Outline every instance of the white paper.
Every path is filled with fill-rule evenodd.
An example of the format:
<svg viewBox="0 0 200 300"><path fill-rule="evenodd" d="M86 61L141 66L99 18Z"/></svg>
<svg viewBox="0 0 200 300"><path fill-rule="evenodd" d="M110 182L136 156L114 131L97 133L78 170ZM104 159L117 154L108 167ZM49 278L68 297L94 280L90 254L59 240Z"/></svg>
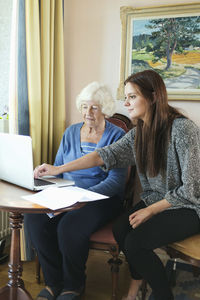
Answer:
<svg viewBox="0 0 200 300"><path fill-rule="evenodd" d="M67 207L72 205L76 203L77 202L87 202L99 200L108 198L108 196L107 196L74 186L70 186L68 187L50 187L40 192L34 193L36 194L22 196L22 199L23 198L29 201L48 208L54 210Z"/></svg>

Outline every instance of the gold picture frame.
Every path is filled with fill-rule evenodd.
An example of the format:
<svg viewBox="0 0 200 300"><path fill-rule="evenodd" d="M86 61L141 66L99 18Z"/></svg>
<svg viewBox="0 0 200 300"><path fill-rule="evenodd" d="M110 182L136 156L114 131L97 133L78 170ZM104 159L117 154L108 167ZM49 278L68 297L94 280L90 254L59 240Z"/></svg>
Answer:
<svg viewBox="0 0 200 300"><path fill-rule="evenodd" d="M189 101L200 100L200 31L197 34L197 27L200 29L200 3L194 3L190 4L184 4L153 7L134 8L127 6L120 7L120 15L122 28L121 39L120 81L117 93L117 99L124 100L124 81L129 75L135 71L140 71L146 68L150 68L160 72L166 84L169 100L184 100ZM177 31L171 29L174 33L174 40L178 38L178 48L173 50L174 51L171 57L171 65L167 70L168 56L162 57L164 47L161 43L162 27L164 23L178 23ZM195 71L196 77L191 75L191 70ZM187 28L186 24L191 24L191 28ZM147 59L137 59L141 57ZM175 38L175 32L178 36ZM144 39L142 45L142 36ZM160 54L158 50L160 45ZM140 67L139 61L142 63ZM191 35L189 34L191 29ZM144 49L142 47L144 43ZM174 75L176 76L174 80Z"/></svg>

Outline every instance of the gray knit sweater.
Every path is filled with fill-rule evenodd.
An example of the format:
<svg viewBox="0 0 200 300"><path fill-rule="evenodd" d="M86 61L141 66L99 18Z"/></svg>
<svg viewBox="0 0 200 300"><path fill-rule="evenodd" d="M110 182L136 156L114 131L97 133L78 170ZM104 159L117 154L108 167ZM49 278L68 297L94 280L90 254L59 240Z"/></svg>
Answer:
<svg viewBox="0 0 200 300"><path fill-rule="evenodd" d="M172 205L171 209L175 209L183 207L195 209L200 219L200 129L191 120L184 118L179 118L174 120L172 127L171 138L168 149L167 158L167 167L165 176L159 175L151 178L138 172L140 179L143 191L141 194L141 198L147 206L152 204L160 200L165 199ZM134 144L135 140L135 128L134 128L118 141L108 146L96 150L103 160L105 165L102 167L105 171L114 168L126 167L130 165L137 165L135 160L136 156Z"/></svg>

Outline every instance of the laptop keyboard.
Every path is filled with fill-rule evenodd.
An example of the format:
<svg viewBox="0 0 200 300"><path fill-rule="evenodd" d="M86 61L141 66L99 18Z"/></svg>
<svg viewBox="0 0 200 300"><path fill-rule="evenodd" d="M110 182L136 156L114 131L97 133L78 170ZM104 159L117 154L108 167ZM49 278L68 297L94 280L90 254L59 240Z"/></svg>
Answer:
<svg viewBox="0 0 200 300"><path fill-rule="evenodd" d="M40 179L34 179L34 185L37 186L43 186L48 185L55 184L55 183L48 181Z"/></svg>

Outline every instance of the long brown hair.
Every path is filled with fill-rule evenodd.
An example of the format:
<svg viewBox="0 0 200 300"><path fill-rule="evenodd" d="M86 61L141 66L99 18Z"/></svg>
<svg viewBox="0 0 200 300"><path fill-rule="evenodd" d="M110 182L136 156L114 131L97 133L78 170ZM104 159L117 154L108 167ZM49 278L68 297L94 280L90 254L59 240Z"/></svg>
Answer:
<svg viewBox="0 0 200 300"><path fill-rule="evenodd" d="M146 174L151 177L157 176L160 173L164 174L166 169L166 165L167 151L173 120L177 118L184 117L178 110L168 105L168 100L166 88L162 78L158 73L152 70L145 70L131 75L125 80L124 84L130 83L136 85L136 87L147 102L148 109L145 116L145 122L139 119L136 126L136 139L135 143L136 153L136 158L139 170L141 173Z"/></svg>

